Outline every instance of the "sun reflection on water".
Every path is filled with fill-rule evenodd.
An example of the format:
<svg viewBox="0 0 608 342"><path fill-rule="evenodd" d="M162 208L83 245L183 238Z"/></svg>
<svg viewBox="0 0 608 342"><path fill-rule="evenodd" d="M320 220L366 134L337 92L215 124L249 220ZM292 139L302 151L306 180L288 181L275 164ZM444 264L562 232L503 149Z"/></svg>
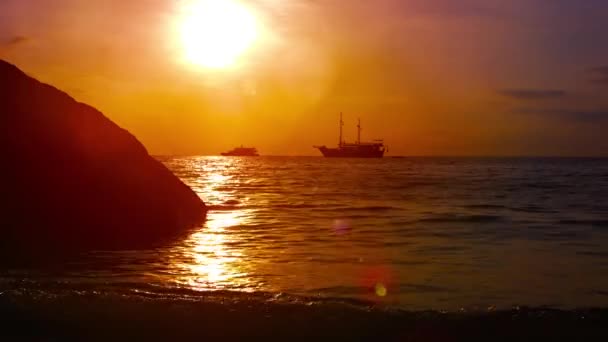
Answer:
<svg viewBox="0 0 608 342"><path fill-rule="evenodd" d="M236 202L232 188L238 182L229 173L239 167L239 159L224 158L221 162L216 161L204 164L204 160L197 164L191 165L192 169L202 171L200 177L190 180L196 190L205 200L211 209L208 213L206 224L187 238L182 245L178 254L181 256L172 262L177 272L176 282L181 285L196 290L210 290L233 289L249 290L253 289L244 270L244 258L243 251L235 247L228 230L237 228L247 223L252 217L252 211L241 209L236 206L227 210L216 210L217 207L227 202Z"/></svg>
<svg viewBox="0 0 608 342"><path fill-rule="evenodd" d="M237 287L245 284L239 284L239 278L243 278L246 274L240 271L238 264L242 257L241 252L226 248L227 238L223 231L227 228L239 225L244 221L240 212L218 212L209 214L208 223L205 227L191 235L188 242L189 250L185 252L191 259L191 263L182 265L189 270L186 283L196 289L219 289L229 287Z"/></svg>

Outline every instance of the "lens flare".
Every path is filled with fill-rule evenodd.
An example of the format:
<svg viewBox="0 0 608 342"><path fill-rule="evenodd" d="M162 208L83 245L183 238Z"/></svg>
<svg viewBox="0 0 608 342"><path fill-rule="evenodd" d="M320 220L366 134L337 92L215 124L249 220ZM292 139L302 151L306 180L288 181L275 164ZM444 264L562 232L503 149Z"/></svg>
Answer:
<svg viewBox="0 0 608 342"><path fill-rule="evenodd" d="M333 223L333 230L335 234L339 235L343 235L349 233L351 230L351 223L349 220L341 219L335 219Z"/></svg>
<svg viewBox="0 0 608 342"><path fill-rule="evenodd" d="M381 297L385 297L387 294L387 290L383 283L377 283L375 286L375 292L377 296Z"/></svg>
<svg viewBox="0 0 608 342"><path fill-rule="evenodd" d="M377 264L379 265L371 265L364 270L361 276L361 285L370 290L370 294L376 296L376 299L384 301L384 297L388 297L390 288L393 288L394 284L393 273L389 265ZM395 295L396 291L391 294Z"/></svg>

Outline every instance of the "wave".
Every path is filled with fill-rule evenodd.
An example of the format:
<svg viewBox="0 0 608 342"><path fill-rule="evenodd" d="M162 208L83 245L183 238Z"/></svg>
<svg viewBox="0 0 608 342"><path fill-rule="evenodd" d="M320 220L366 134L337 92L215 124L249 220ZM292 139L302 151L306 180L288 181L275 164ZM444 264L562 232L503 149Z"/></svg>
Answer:
<svg viewBox="0 0 608 342"><path fill-rule="evenodd" d="M608 252L589 251L580 251L575 253L578 255L590 256L595 257L608 258Z"/></svg>
<svg viewBox="0 0 608 342"><path fill-rule="evenodd" d="M521 187L524 188L538 189L547 190L557 190L567 186L567 185L555 182L547 183L536 182L534 183L527 183L521 184Z"/></svg>
<svg viewBox="0 0 608 342"><path fill-rule="evenodd" d="M303 203L299 204L272 204L269 206L270 208L283 209L310 209L319 207L319 205L313 204L308 204Z"/></svg>
<svg viewBox="0 0 608 342"><path fill-rule="evenodd" d="M244 207L242 206L231 204L221 204L217 205L207 205L207 209L210 211L231 211L235 210L244 209Z"/></svg>
<svg viewBox="0 0 608 342"><path fill-rule="evenodd" d="M559 221L560 224L569 225L582 225L599 227L604 228L608 227L608 220L600 219L565 219Z"/></svg>
<svg viewBox="0 0 608 342"><path fill-rule="evenodd" d="M330 287L326 287L313 289L307 292L312 293L325 293L339 295L373 295L375 290L374 286L334 286ZM436 286L424 284L406 283L391 287L395 290L399 290L401 292L412 292L410 291L419 292L447 292L448 289Z"/></svg>
<svg viewBox="0 0 608 342"><path fill-rule="evenodd" d="M413 245L413 242L409 241L402 241L400 242L384 242L380 244L384 247L400 247Z"/></svg>
<svg viewBox="0 0 608 342"><path fill-rule="evenodd" d="M312 289L306 292L313 294L316 293L325 293L343 295L353 295L370 294L374 291L373 287L361 286L332 286L330 287L325 287Z"/></svg>
<svg viewBox="0 0 608 342"><path fill-rule="evenodd" d="M451 290L446 288L432 285L424 284L404 283L399 286L402 291L413 290L416 292L427 292L425 293L434 292L448 292Z"/></svg>
<svg viewBox="0 0 608 342"><path fill-rule="evenodd" d="M426 222L449 223L468 223L466 222L475 223L494 222L501 221L505 219L503 216L497 215L471 215L449 214L442 215L437 215L429 217L421 218L416 221L421 222Z"/></svg>
<svg viewBox="0 0 608 342"><path fill-rule="evenodd" d="M270 204L265 206L263 205L242 205L239 201L231 200L232 201L227 201L221 204L210 205L206 205L209 210L218 211L237 210L248 209L313 209L321 207L316 204Z"/></svg>
<svg viewBox="0 0 608 342"><path fill-rule="evenodd" d="M516 212L537 213L557 213L558 211L533 205L527 205L529 206L518 207L514 207L508 208L511 210Z"/></svg>
<svg viewBox="0 0 608 342"><path fill-rule="evenodd" d="M343 298L339 295L321 296L303 295L264 292L218 291L199 291L176 289L160 291L150 287L124 292L105 289L33 290L24 289L0 291L0 314L3 318L0 340L160 340L249 339L253 336L268 339L315 339L323 336L349 340L491 340L517 340L524 336L532 336L539 340L608 340L608 309L557 310L545 307L530 308L520 307L496 309L492 306L454 311L435 310L411 311L382 302L376 295L369 300ZM424 292L440 292L448 289L422 284L401 284L400 288ZM318 289L335 293L348 293L374 290L362 287L330 287ZM601 290L595 294L605 296L605 291ZM27 322L27 329L23 329L23 322Z"/></svg>
<svg viewBox="0 0 608 342"><path fill-rule="evenodd" d="M572 231L558 231L552 232L548 231L543 234L543 237L546 241L547 239L552 240L576 240L586 235L582 232Z"/></svg>
<svg viewBox="0 0 608 342"><path fill-rule="evenodd" d="M471 247L467 246L453 245L440 245L436 246L432 246L417 248L416 252L423 254L435 255L448 254L458 253L459 254L463 252L471 250Z"/></svg>
<svg viewBox="0 0 608 342"><path fill-rule="evenodd" d="M507 208L507 207L503 205L487 204L473 204L469 205L465 205L463 206L464 208L477 209L503 209Z"/></svg>
<svg viewBox="0 0 608 342"><path fill-rule="evenodd" d="M401 210L401 208L392 206L337 206L335 207L320 207L316 210L319 211L342 212L357 212L361 211L376 212L390 211L397 210Z"/></svg>
<svg viewBox="0 0 608 342"><path fill-rule="evenodd" d="M445 181L409 181L402 184L397 185L392 188L395 190L406 190L411 189L417 187L434 187L442 185Z"/></svg>

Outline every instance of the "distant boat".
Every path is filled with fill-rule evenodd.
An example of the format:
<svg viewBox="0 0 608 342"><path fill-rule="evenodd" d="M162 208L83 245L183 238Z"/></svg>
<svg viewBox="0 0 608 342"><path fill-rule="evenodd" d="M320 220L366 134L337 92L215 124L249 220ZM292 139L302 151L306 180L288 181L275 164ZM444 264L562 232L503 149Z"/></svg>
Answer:
<svg viewBox="0 0 608 342"><path fill-rule="evenodd" d="M325 146L312 146L318 149L322 153L324 157L337 158L382 158L388 150L388 148L384 145L383 140L375 140L371 142L361 142L360 138L361 132L361 124L359 119L357 127L358 131L357 142L353 143L347 143L342 140L342 130L343 124L342 113L340 113L340 131L338 148L329 148Z"/></svg>
<svg viewBox="0 0 608 342"><path fill-rule="evenodd" d="M223 156L259 156L257 149L252 147L246 147L240 146L242 147L237 147L227 152L224 152L220 154Z"/></svg>

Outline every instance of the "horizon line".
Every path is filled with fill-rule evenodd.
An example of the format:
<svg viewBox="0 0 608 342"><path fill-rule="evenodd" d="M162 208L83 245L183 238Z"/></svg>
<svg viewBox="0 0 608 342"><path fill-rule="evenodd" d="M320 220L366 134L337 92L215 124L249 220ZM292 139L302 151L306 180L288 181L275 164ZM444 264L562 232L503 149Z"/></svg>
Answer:
<svg viewBox="0 0 608 342"><path fill-rule="evenodd" d="M560 158L567 159L573 159L577 158L582 159L607 159L608 155L529 155L443 155L440 154L436 155L395 155L385 156L381 158L328 158L329 159L369 159L414 158L506 158L552 158L556 159ZM150 153L151 156L158 157L231 157L229 156L223 156L219 154L167 154L163 153L159 154L154 153ZM311 157L326 158L322 155L290 154L263 154L251 158L262 157Z"/></svg>

